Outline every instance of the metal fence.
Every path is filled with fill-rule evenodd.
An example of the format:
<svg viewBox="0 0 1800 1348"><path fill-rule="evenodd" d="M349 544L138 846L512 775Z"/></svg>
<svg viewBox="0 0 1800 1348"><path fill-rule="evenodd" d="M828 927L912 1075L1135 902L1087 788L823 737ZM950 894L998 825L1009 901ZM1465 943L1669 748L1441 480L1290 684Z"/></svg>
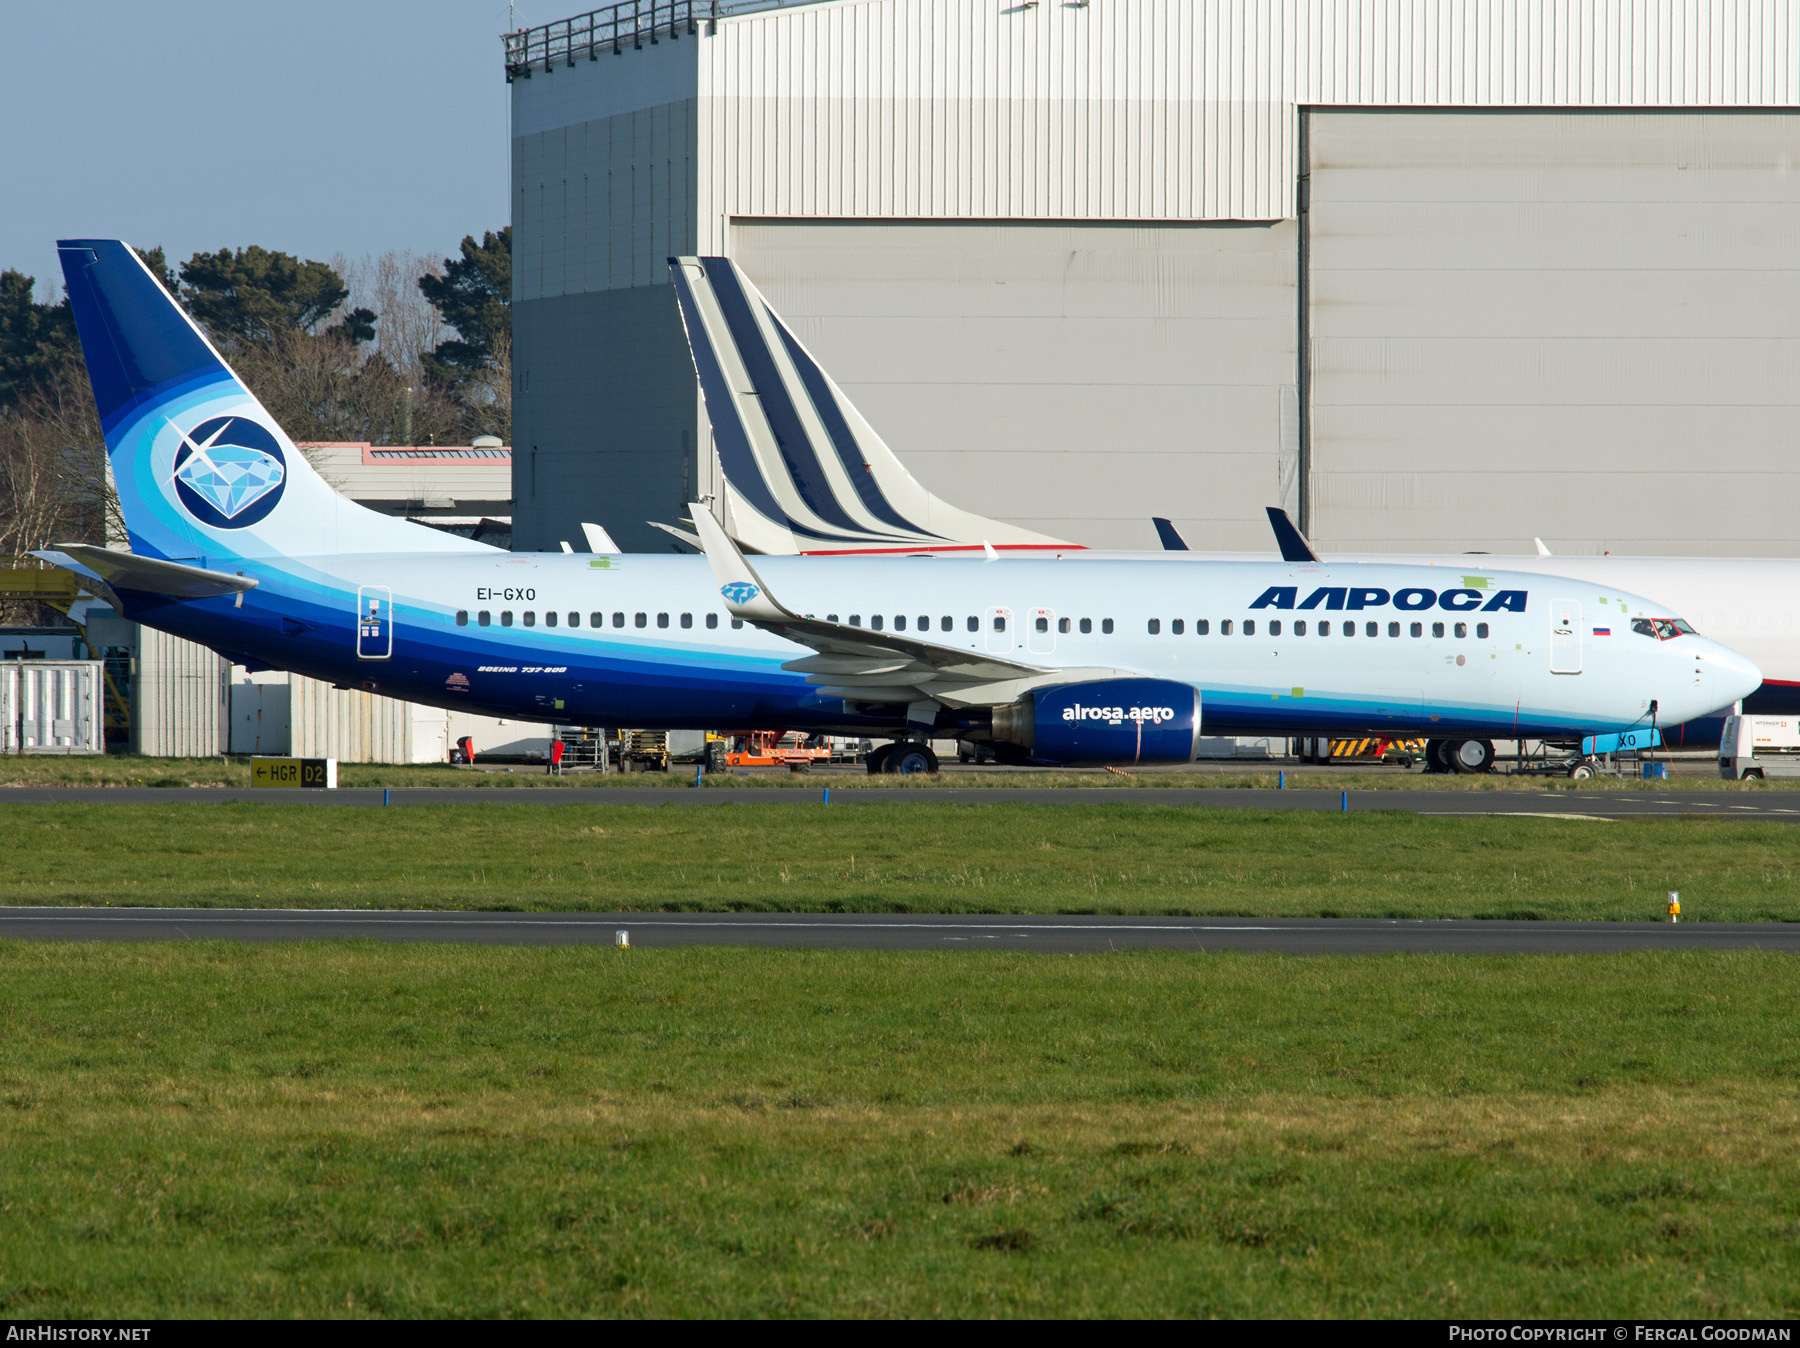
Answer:
<svg viewBox="0 0 1800 1348"><path fill-rule="evenodd" d="M635 49L698 34L700 24L733 14L817 2L813 0L622 0L618 3L580 15L504 34L507 83L531 76L535 68L547 72L559 65L574 66L579 57L596 62L603 53L619 55L628 47Z"/></svg>

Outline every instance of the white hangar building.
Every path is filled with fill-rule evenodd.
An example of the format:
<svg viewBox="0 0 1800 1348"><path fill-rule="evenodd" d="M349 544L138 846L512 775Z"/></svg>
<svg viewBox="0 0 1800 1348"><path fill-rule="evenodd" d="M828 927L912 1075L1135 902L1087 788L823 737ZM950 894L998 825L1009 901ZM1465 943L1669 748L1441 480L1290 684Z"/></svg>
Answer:
<svg viewBox="0 0 1800 1348"><path fill-rule="evenodd" d="M1534 535L1563 551L1793 554L1800 524L1800 8L1791 0L830 0L793 4L635 0L507 36L513 141L516 547L549 550L597 519L629 550L668 546L641 521L674 519L717 473L664 259L675 253L726 254L737 261L926 487L959 506L1091 546L1156 547L1150 515L1170 515L1194 547L1268 549L1264 505L1285 503L1319 544L1335 549L1529 550Z"/></svg>

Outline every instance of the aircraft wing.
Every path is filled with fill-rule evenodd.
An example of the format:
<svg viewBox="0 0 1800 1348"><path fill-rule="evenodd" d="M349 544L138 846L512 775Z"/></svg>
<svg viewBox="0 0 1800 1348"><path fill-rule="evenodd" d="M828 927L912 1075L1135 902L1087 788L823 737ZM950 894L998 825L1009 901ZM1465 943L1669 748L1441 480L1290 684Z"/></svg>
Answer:
<svg viewBox="0 0 1800 1348"><path fill-rule="evenodd" d="M1001 705L1038 686L1116 677L1126 671L1107 669L1050 669L910 637L904 633L880 632L795 614L776 599L707 508L696 503L691 512L704 551L731 615L816 652L786 663L783 668L806 675L822 696L879 704L908 704L908 724L931 725L938 705L957 707Z"/></svg>

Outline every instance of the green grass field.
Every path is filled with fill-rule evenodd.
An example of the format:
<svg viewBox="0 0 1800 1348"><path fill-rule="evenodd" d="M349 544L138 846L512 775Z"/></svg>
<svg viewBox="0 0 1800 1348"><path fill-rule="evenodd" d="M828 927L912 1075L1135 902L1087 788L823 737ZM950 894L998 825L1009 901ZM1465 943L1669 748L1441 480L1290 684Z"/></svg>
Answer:
<svg viewBox="0 0 1800 1348"><path fill-rule="evenodd" d="M1078 956L429 947L10 944L0 951L0 1316L1087 1315L1773 1317L1800 1311L1800 1050L1793 1033L1800 993L1789 958L1747 953L1503 959Z"/></svg>
<svg viewBox="0 0 1800 1348"><path fill-rule="evenodd" d="M1019 768L949 772L934 776L870 777L860 768L838 768L800 775L777 769L733 770L707 776L706 790L856 789L863 787L918 790L1026 787L1147 788L1236 787L1275 789L1278 765L1222 770L1209 765L1203 770L1108 771L1102 768L1070 769ZM1655 781L1608 778L1571 781L1566 778L1506 775L1440 776L1377 766L1361 771L1285 768L1287 786L1353 790L1556 791L1624 791L1658 793L1719 790L1756 792L1800 790L1800 778L1731 783L1703 764L1700 771ZM171 759L108 755L97 757L0 756L0 800L7 786L249 787L248 758ZM694 766L677 764L669 773L547 775L541 765L477 771L441 765L343 764L338 769L342 787L516 788L596 791L623 788L692 786Z"/></svg>
<svg viewBox="0 0 1800 1348"><path fill-rule="evenodd" d="M1620 919L1660 919L1667 889L1681 890L1688 920L1800 920L1800 833L1788 824L1677 819L1611 822L1520 817L1436 818L1400 813L1271 813L1133 804L783 804L744 799L707 807L444 805L373 810L264 805L13 805L0 808L6 842L0 903L534 909L1048 912Z"/></svg>

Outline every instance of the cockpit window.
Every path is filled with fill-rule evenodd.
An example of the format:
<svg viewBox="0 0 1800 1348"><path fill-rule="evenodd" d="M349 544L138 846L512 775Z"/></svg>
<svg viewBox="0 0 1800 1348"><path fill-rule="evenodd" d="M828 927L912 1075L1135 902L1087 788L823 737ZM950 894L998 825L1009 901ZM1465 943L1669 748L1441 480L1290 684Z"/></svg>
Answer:
<svg viewBox="0 0 1800 1348"><path fill-rule="evenodd" d="M1684 620L1661 618L1637 618L1632 620L1632 630L1636 633L1664 641L1673 639L1682 634L1694 634L1694 628Z"/></svg>

